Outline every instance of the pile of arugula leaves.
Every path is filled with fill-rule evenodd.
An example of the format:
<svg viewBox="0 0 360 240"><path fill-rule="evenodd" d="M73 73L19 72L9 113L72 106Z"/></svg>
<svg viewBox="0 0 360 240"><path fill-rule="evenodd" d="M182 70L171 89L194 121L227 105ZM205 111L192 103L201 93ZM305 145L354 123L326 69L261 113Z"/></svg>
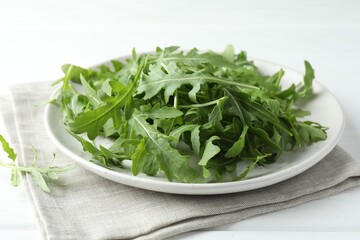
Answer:
<svg viewBox="0 0 360 240"><path fill-rule="evenodd" d="M282 153L326 139L326 128L317 123L297 120L311 113L294 107L297 100L311 96L314 71L309 63L305 61L305 72L303 84L297 86L293 84L287 89L281 89L281 80L284 74L282 69L270 76L263 76L253 62L248 60L245 51L235 54L232 46L228 46L222 54L211 52L199 52L196 48L185 53L177 47L157 48L155 53L137 55L134 49L131 57L122 62L113 60L111 65L102 65L94 69L87 69L66 63L62 68L65 75L61 80L62 84L59 94L63 122L70 133L79 140L85 151L92 153L94 162L109 168L122 166L122 161L127 159L132 161L132 174L157 175L161 170L169 180L190 183L215 182L224 181L224 175L231 176L231 180L241 180L257 165L274 163ZM99 136L115 139L113 145L109 147L95 144L94 139ZM236 167L240 161L248 166L240 170ZM77 91L75 86L80 84L83 90Z"/></svg>

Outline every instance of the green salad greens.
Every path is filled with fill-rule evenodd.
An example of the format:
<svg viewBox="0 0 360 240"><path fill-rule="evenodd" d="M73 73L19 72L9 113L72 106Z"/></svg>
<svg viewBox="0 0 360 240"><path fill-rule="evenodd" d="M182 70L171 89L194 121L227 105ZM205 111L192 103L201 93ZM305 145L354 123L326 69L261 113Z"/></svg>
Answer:
<svg viewBox="0 0 360 240"><path fill-rule="evenodd" d="M152 176L162 171L169 181L177 181L187 183L217 182L227 180L241 180L256 166L274 163L282 153L326 139L326 128L318 123L298 120L311 113L297 108L294 104L300 99L307 98L312 95L312 84L314 77L314 71L309 62L305 61L305 73L303 83L282 89L281 82L284 73L282 69L270 76L263 76L254 63L248 60L245 51L235 54L232 46L228 46L222 54L210 51L201 53L195 48L185 53L174 46L162 49L157 48L155 53L137 54L133 49L132 56L124 61L111 61L111 65L104 65L88 69L69 64L63 65L62 69L65 75L60 81L62 86L58 94L60 101L60 109L63 115L63 122L70 134L80 141L85 151L91 153L95 162L108 168L123 167L123 160L132 160L131 170L134 175L141 173ZM107 146L96 144L93 140L100 136L114 139L113 145ZM243 161L243 170L236 167Z"/></svg>

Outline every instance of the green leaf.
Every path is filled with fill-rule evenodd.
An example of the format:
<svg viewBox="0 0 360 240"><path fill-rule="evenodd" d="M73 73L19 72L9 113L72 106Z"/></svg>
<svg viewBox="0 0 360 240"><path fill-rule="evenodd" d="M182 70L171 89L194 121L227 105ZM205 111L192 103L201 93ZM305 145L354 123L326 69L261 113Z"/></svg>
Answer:
<svg viewBox="0 0 360 240"><path fill-rule="evenodd" d="M195 129L199 127L199 125L191 124L187 125L183 125L176 128L174 130L170 132L169 136L171 136L178 140L179 140L180 136L185 132L189 131L193 131Z"/></svg>
<svg viewBox="0 0 360 240"><path fill-rule="evenodd" d="M50 193L50 190L41 173L35 169L32 169L31 171L31 175L35 183L44 191L48 193Z"/></svg>
<svg viewBox="0 0 360 240"><path fill-rule="evenodd" d="M245 124L245 120L243 115L242 108L240 105L240 101L236 99L236 98L230 91L225 88L224 91L225 95L228 96L229 100L228 102L230 102L233 108L233 113L234 115L239 117L242 123Z"/></svg>
<svg viewBox="0 0 360 240"><path fill-rule="evenodd" d="M132 162L132 174L136 176L142 170L144 165L146 162L146 158L144 158L144 156L146 153L147 138L143 138L137 146L135 151L133 155L131 156Z"/></svg>
<svg viewBox="0 0 360 240"><path fill-rule="evenodd" d="M202 174L204 178L209 178L211 176L211 172L205 167L203 165L202 170Z"/></svg>
<svg viewBox="0 0 360 240"><path fill-rule="evenodd" d="M97 91L92 88L87 81L81 74L80 76L80 80L86 95L93 106L95 107L99 106L102 102L100 98L97 95Z"/></svg>
<svg viewBox="0 0 360 240"><path fill-rule="evenodd" d="M224 60L225 58L228 62L233 63L234 61L234 49L232 45L227 45L226 49L224 50L223 54Z"/></svg>
<svg viewBox="0 0 360 240"><path fill-rule="evenodd" d="M202 166L206 166L209 160L211 159L221 151L221 150L219 147L219 146L213 144L214 139L215 140L219 140L220 138L217 136L213 136L205 142L205 147L203 152L202 157L198 163L198 164Z"/></svg>
<svg viewBox="0 0 360 240"><path fill-rule="evenodd" d="M173 107L163 106L165 107L160 107L160 104L156 104L150 111L146 112L150 118L156 119L157 118L165 119L166 118L174 118L179 117L183 115L183 112Z"/></svg>
<svg viewBox="0 0 360 240"><path fill-rule="evenodd" d="M244 179L248 174L256 165L259 161L271 155L272 154L265 154L267 155L262 155L257 157L255 161L246 168L244 172L242 172L239 176L234 179L234 181L238 181Z"/></svg>
<svg viewBox="0 0 360 240"><path fill-rule="evenodd" d="M266 103L268 107L269 110L276 116L280 115L279 114L280 108L280 102L278 100L272 99L266 99Z"/></svg>
<svg viewBox="0 0 360 240"><path fill-rule="evenodd" d="M190 75L182 73L180 69L176 65L173 61L166 66L167 74L155 65L150 65L149 70L150 70L148 75L144 75L144 77L140 83L138 89L138 94L145 92L144 100L148 99L156 95L161 89L165 89L164 94L165 102L168 102L170 96L174 94L174 92L184 84L190 84L198 89L201 83L200 78L198 74L190 74Z"/></svg>
<svg viewBox="0 0 360 240"><path fill-rule="evenodd" d="M278 144L271 140L267 132L264 130L260 128L256 128L251 130L255 133L255 135L265 142L267 145L271 147L277 151L281 152L285 152L284 151Z"/></svg>
<svg viewBox="0 0 360 240"><path fill-rule="evenodd" d="M48 172L47 174L46 172L46 177L50 178L48 179L56 180L60 177L59 176L57 172Z"/></svg>
<svg viewBox="0 0 360 240"><path fill-rule="evenodd" d="M4 151L8 154L8 158L9 158L14 161L16 160L17 155L15 153L13 148L11 148L9 144L1 134L0 136L0 140Z"/></svg>
<svg viewBox="0 0 360 240"><path fill-rule="evenodd" d="M298 132L303 143L305 143L307 145L312 144L310 143L317 142L323 140L325 140L327 137L325 130L323 127L317 124L312 122L307 121L305 122L296 124L296 128Z"/></svg>
<svg viewBox="0 0 360 240"><path fill-rule="evenodd" d="M200 126L197 126L191 130L191 138L192 148L196 156L200 156L200 150L201 146L200 139Z"/></svg>
<svg viewBox="0 0 360 240"><path fill-rule="evenodd" d="M223 129L223 127L220 121L223 119L222 114L224 103L226 102L227 98L226 96L225 98L218 99L217 103L211 112L210 111L209 118L209 124L221 130Z"/></svg>
<svg viewBox="0 0 360 240"><path fill-rule="evenodd" d="M159 171L159 167L160 167L157 161L156 162L156 157L152 154L152 150L148 144L148 139L144 138L143 138L137 146L137 147L134 153L131 157L132 161L132 174L136 176L140 172L153 176L154 175Z"/></svg>
<svg viewBox="0 0 360 240"><path fill-rule="evenodd" d="M312 94L312 83L315 77L314 72L314 70L311 65L308 61L306 61L304 62L305 66L305 70L306 70L304 77L305 92L305 96L306 95Z"/></svg>
<svg viewBox="0 0 360 240"><path fill-rule="evenodd" d="M239 138L231 147L225 154L226 159L227 158L230 158L235 157L240 155L245 145L245 141L246 139L245 137L247 133L249 127L247 126L245 126Z"/></svg>
<svg viewBox="0 0 360 240"><path fill-rule="evenodd" d="M14 168L12 171L11 180L11 185L15 187L19 186L21 182L21 171L18 171L20 170Z"/></svg>
<svg viewBox="0 0 360 240"><path fill-rule="evenodd" d="M80 75L81 75L86 78L90 77L95 75L95 72L91 69L87 69L77 66L70 64L66 64L62 65L62 70L65 74L64 80L65 78L67 82L68 81L70 80L74 82L79 83L81 82Z"/></svg>

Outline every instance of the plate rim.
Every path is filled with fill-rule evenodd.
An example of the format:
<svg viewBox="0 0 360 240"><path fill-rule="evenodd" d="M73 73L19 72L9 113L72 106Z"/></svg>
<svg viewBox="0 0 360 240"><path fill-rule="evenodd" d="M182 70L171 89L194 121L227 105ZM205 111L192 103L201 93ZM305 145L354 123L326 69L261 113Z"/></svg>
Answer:
<svg viewBox="0 0 360 240"><path fill-rule="evenodd" d="M341 114L341 123L340 130L336 132L336 136L333 141L324 146L311 156L309 160L300 162L296 165L283 169L273 173L240 181L213 183L185 183L156 180L152 178L140 177L132 175L128 175L112 170L103 167L83 158L70 150L60 142L51 126L50 114L53 108L57 108L53 104L49 103L45 106L44 119L45 129L49 137L59 150L82 167L100 176L118 183L148 190L166 193L189 195L214 195L241 192L258 189L278 183L296 176L312 167L322 160L337 145L341 138L345 128L346 122L346 117L343 109L339 101L333 93L316 80L312 83L317 85L333 98L339 107ZM291 71L298 74L302 74L300 72L291 68L270 61L252 57L247 58L251 60L268 64ZM100 65L109 63L112 60L108 60L93 66L95 68ZM129 56L124 56L115 59L124 59ZM51 98L55 95L58 89L52 93ZM146 182L145 186L141 185Z"/></svg>

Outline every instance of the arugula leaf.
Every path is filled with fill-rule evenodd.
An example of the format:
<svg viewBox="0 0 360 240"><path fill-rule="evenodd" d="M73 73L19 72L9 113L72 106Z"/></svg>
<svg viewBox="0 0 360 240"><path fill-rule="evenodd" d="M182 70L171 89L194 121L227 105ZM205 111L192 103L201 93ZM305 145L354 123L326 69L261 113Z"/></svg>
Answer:
<svg viewBox="0 0 360 240"><path fill-rule="evenodd" d="M230 158L235 157L240 155L245 145L245 137L249 128L248 126L245 126L239 138L224 155L226 158Z"/></svg>
<svg viewBox="0 0 360 240"><path fill-rule="evenodd" d="M312 93L312 84L314 77L315 79L314 70L311 65L308 61L306 61L304 62L305 66L305 70L306 70L304 77L305 93L305 95L308 95Z"/></svg>
<svg viewBox="0 0 360 240"><path fill-rule="evenodd" d="M155 157L152 153L153 148L152 150L150 143L148 146L149 140L148 142L148 138L143 138L137 146L135 151L133 155L131 156L132 162L132 172L135 176L139 174L139 172L142 172L146 174L151 176L156 175L156 174L159 170L160 167L158 162Z"/></svg>
<svg viewBox="0 0 360 240"><path fill-rule="evenodd" d="M30 172L33 178L33 179L38 186L44 191L48 193L50 193L50 190L46 182L45 181L45 180L40 172L34 169L33 168Z"/></svg>
<svg viewBox="0 0 360 240"><path fill-rule="evenodd" d="M201 146L200 139L200 126L197 126L193 128L191 132L191 145L195 155L198 156L200 155L200 150Z"/></svg>
<svg viewBox="0 0 360 240"><path fill-rule="evenodd" d="M8 158L9 158L14 161L15 161L17 156L14 151L14 149L9 146L9 144L1 134L0 136L0 140L4 151L8 154Z"/></svg>
<svg viewBox="0 0 360 240"><path fill-rule="evenodd" d="M155 119L159 119L174 118L179 117L183 115L183 112L173 107L163 106L165 107L160 107L160 104L156 104L155 106L150 109L146 111L144 111L148 116L150 118Z"/></svg>
<svg viewBox="0 0 360 240"><path fill-rule="evenodd" d="M21 182L21 171L20 171L17 169L12 169L11 181L11 185L15 187L19 186Z"/></svg>
<svg viewBox="0 0 360 240"><path fill-rule="evenodd" d="M326 132L326 128L322 127L322 126L315 123L308 121L304 121L306 122L300 122L296 124L296 128L304 144L309 145L314 142L325 140L327 137Z"/></svg>
<svg viewBox="0 0 360 240"><path fill-rule="evenodd" d="M218 140L221 139L217 136L212 136L211 138L206 141L204 150L203 151L202 157L198 163L198 164L202 166L206 166L209 160L211 159L221 151L220 147L218 146L213 144L213 143L214 140Z"/></svg>
<svg viewBox="0 0 360 240"><path fill-rule="evenodd" d="M55 167L51 165L55 159L45 167L36 167L37 158L36 151L33 147L34 154L34 158L32 166L18 166L16 160L16 154L9 144L1 134L0 136L0 140L3 146L4 151L8 154L8 158L12 161L9 163L0 160L0 166L12 169L11 181L11 185L15 187L19 186L21 182L21 173L30 173L35 183L45 192L50 193L50 190L43 176L53 179L58 179L58 174L67 172L74 168L75 164L71 164L59 167Z"/></svg>
<svg viewBox="0 0 360 240"><path fill-rule="evenodd" d="M228 45L224 51L223 53L224 59L226 59L228 62L233 63L234 61L234 49L232 45Z"/></svg>

